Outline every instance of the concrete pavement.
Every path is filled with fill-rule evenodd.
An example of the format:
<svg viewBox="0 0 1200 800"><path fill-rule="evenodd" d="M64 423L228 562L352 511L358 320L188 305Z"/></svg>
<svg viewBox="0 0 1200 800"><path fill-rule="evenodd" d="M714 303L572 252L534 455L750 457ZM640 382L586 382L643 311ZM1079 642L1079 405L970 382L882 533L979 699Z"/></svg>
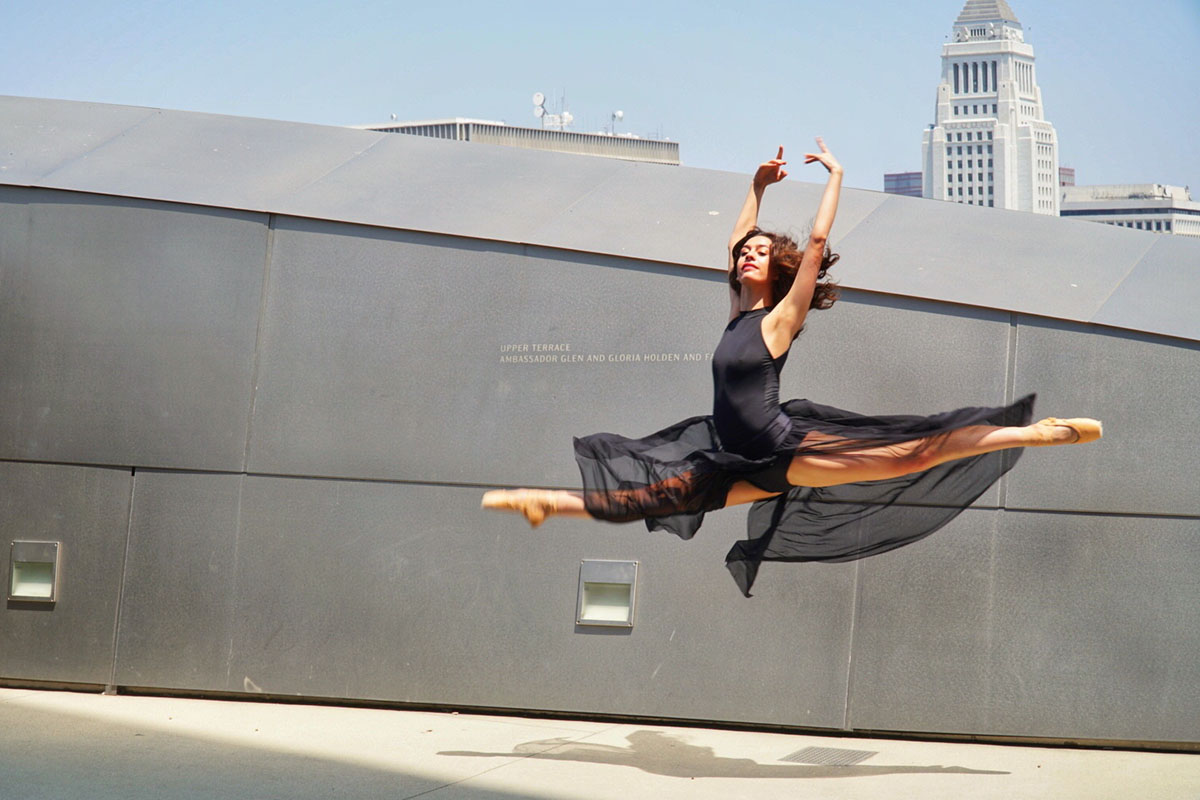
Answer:
<svg viewBox="0 0 1200 800"><path fill-rule="evenodd" d="M116 800L218 798L367 798L455 800L688 798L692 800L743 798L1005 798L1199 800L1200 755L921 742L410 711L0 689L0 800Z"/></svg>

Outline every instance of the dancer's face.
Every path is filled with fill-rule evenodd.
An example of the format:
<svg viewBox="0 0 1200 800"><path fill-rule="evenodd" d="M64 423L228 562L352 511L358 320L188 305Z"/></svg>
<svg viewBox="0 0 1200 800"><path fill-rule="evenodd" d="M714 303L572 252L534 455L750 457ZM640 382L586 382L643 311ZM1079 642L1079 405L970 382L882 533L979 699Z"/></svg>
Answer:
<svg viewBox="0 0 1200 800"><path fill-rule="evenodd" d="M744 243L738 257L736 264L738 279L743 282L747 281L761 283L766 283L769 278L769 268L771 241L767 236L755 236Z"/></svg>

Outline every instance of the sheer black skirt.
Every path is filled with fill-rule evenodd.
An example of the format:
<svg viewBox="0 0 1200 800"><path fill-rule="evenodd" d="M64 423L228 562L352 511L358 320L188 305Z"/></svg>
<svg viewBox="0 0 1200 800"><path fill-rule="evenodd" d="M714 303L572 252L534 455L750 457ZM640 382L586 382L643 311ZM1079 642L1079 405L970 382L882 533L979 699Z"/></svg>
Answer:
<svg viewBox="0 0 1200 800"><path fill-rule="evenodd" d="M1016 462L1021 449L1005 450L952 461L922 472L891 479L819 488L787 486L782 476L794 455L847 452L945 434L968 425L1027 425L1032 417L1033 394L1009 406L964 408L932 416L869 416L795 399L781 406L792 420L792 432L773 454L756 460L722 450L710 416L694 417L642 438L632 439L606 432L574 439L576 460L582 473L584 502L591 517L614 522L644 521L650 530L665 530L688 540L699 529L705 513L723 507L732 484L744 480L781 495L754 503L748 514L748 539L735 543L725 560L740 589L748 597L761 561L846 561L886 552L932 534L973 502ZM827 435L815 442L803 443L811 431Z"/></svg>

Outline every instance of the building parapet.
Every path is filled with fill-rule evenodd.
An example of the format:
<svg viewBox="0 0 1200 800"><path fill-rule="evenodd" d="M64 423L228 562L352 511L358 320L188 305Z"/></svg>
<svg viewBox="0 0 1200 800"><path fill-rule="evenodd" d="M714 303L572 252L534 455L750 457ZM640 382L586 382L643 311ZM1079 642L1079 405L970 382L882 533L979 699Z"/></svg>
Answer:
<svg viewBox="0 0 1200 800"><path fill-rule="evenodd" d="M586 133L548 128L536 128L508 125L504 122L461 118L407 122L391 122L354 126L358 129L389 133L397 133L460 141L470 141L481 143L662 164L679 165L679 142L647 138L628 133Z"/></svg>
<svg viewBox="0 0 1200 800"><path fill-rule="evenodd" d="M1113 184L1107 185L1072 186L1063 188L1063 202L1079 202L1134 199L1139 200L1171 200L1189 203L1192 199L1189 188L1162 184Z"/></svg>

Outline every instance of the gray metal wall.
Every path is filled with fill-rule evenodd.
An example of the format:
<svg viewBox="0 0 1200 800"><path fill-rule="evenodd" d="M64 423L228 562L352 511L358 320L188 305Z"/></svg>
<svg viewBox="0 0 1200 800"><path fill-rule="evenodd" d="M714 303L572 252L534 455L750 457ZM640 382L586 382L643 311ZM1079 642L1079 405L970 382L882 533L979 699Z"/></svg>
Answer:
<svg viewBox="0 0 1200 800"><path fill-rule="evenodd" d="M848 191L840 270L849 288L834 311L815 315L789 361L783 393L871 412L911 412L999 402L1037 390L1041 412L1104 418L1106 439L1089 447L1031 450L1001 484L939 534L896 552L846 565L766 565L750 601L742 598L722 566L730 542L744 534L741 509L711 515L693 542L582 520L557 520L532 533L519 518L479 512L480 491L493 485L576 485L569 437L601 429L640 434L707 409L711 388L707 359L727 313L720 271L658 260L671 243L655 237L638 257L587 248L591 222L556 219L565 247L301 217L208 196L209 206L125 196L49 188L14 179L0 190L0 529L9 537L63 541L62 597L51 611L12 602L0 611L0 679L623 714L851 729L1196 744L1200 714L1200 506L1194 426L1200 357L1186 298L1117 280L1109 295L1091 289L1126 260L1171 276L1196 265L1197 248L1096 225L1095 236L1115 238L1107 256L1082 223L994 213L988 249L1012 247L1014 271L989 278L1023 287L1038 282L1027 261L1050 260L1025 239L1086 249L1080 263L1044 265L1040 283L1063 298L997 289L998 308L947 301L946 293L985 291L989 277L967 241L977 217L944 205ZM636 626L614 634L574 626L578 565L585 557L640 561ZM942 280L896 286L884 253L905 242L898 266L923 258ZM655 176L724 188L725 176L659 167L623 179L659 192ZM1153 332L1096 325L1096 314L1157 316ZM558 345L542 363L505 363L506 345ZM623 211L606 206L595 224L619 233ZM303 150L306 126L291 126L283 140ZM955 245L939 243L931 213ZM949 276L956 247L962 275ZM452 203L440 215L462 223Z"/></svg>

